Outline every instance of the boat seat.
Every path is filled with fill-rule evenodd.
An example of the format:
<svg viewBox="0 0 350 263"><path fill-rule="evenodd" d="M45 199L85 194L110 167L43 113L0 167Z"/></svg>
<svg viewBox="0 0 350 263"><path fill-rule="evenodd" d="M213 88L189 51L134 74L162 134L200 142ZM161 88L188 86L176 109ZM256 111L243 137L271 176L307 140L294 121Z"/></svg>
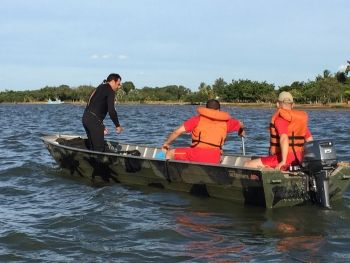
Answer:
<svg viewBox="0 0 350 263"><path fill-rule="evenodd" d="M239 166L243 166L246 160L247 162L248 158L243 156L224 156L221 162L221 164L230 165Z"/></svg>

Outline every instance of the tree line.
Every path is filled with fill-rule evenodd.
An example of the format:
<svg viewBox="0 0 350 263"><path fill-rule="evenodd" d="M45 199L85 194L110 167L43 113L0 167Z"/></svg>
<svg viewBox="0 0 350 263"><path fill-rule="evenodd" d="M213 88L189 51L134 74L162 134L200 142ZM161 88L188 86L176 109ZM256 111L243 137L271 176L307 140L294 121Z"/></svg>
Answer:
<svg viewBox="0 0 350 263"><path fill-rule="evenodd" d="M325 70L322 74L318 75L315 79L304 82L295 81L290 85L283 86L276 88L274 84L244 79L234 80L227 82L222 78L217 79L210 85L203 82L199 85L198 90L194 91L180 85L170 85L163 87L150 87L136 88L132 81L128 81L124 82L121 89L116 94L118 101L125 102L138 102L142 103L153 102L176 102L199 103L205 102L211 98L216 98L223 102L242 103L271 103L275 102L280 91L287 91L291 92L297 103L320 103L324 104L331 103L343 103L350 100L350 79L347 75L348 71L332 74L329 70ZM84 85L76 87L70 87L67 85L61 85L52 87L47 86L38 90L15 91L7 90L0 92L0 103L5 102L15 103L30 102L45 102L49 99L53 100L58 99L69 102L87 102L90 96L95 87L90 85Z"/></svg>

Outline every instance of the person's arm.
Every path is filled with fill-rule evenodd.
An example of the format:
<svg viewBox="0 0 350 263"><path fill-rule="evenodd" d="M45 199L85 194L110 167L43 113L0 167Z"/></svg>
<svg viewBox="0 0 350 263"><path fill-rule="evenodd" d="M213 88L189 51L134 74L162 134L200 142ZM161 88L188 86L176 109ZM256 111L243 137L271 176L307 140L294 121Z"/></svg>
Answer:
<svg viewBox="0 0 350 263"><path fill-rule="evenodd" d="M172 132L167 138L164 142L162 146L162 149L167 150L169 150L170 144L178 137L183 133L186 132L185 126L183 125L181 125Z"/></svg>
<svg viewBox="0 0 350 263"><path fill-rule="evenodd" d="M280 138L279 141L281 152L281 160L275 168L279 170L286 164L288 155L289 147L288 127L289 123L288 121L283 119L279 117L275 121L275 126Z"/></svg>
<svg viewBox="0 0 350 263"><path fill-rule="evenodd" d="M123 131L123 129L120 124L119 121L117 113L115 109L114 100L115 102L115 93L111 90L110 90L107 97L108 112L110 117L113 122L115 126L116 132L119 133Z"/></svg>
<svg viewBox="0 0 350 263"><path fill-rule="evenodd" d="M240 127L238 131L238 136L243 137L245 137L246 133L245 132L244 125L241 121L240 123L239 121Z"/></svg>
<svg viewBox="0 0 350 263"><path fill-rule="evenodd" d="M306 142L313 141L313 138L311 133L308 127L306 134L305 139Z"/></svg>
<svg viewBox="0 0 350 263"><path fill-rule="evenodd" d="M307 138L304 140L307 142L313 141L313 137L311 136Z"/></svg>
<svg viewBox="0 0 350 263"><path fill-rule="evenodd" d="M287 134L282 134L280 137L280 142L279 140L281 151L281 155L282 159L280 163L276 166L276 169L280 170L286 163L288 154L289 146L289 139Z"/></svg>
<svg viewBox="0 0 350 263"><path fill-rule="evenodd" d="M244 137L245 137L245 135L244 124L241 122L235 119L230 119L228 122L227 132L230 133L236 131L237 131L239 136Z"/></svg>

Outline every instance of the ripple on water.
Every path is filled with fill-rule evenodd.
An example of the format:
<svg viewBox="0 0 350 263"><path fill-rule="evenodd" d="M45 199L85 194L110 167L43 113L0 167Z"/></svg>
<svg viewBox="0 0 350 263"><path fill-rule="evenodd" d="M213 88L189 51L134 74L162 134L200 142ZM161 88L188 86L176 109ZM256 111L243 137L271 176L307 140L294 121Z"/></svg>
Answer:
<svg viewBox="0 0 350 263"><path fill-rule="evenodd" d="M0 198L1 202L0 225L0 261L5 262L178 262L254 262L333 261L341 262L349 260L350 191L346 192L343 201L333 205L333 209L327 212L312 206L289 209L266 210L260 208L237 205L227 201L195 197L185 194L139 187L130 187L118 185L95 188L75 180L70 180L64 176L41 142L40 137L44 133L58 133L85 134L80 120L84 108L70 105L17 105L5 106L0 104L0 110L3 126L0 135ZM196 112L196 106L117 105L118 114L125 131L119 135L114 134L112 122L107 118L105 123L111 132L107 138L119 141L159 146L171 131ZM335 111L314 111L309 111L311 133L317 138L332 138L336 141L337 153L342 160L350 160L350 148L348 140L350 115ZM268 144L267 125L273 109L245 109L234 107L225 107L232 116L244 121L247 128L246 149L249 154L265 154ZM235 133L225 146L225 152L240 153L240 142ZM174 145L187 145L191 137L187 135L180 138Z"/></svg>

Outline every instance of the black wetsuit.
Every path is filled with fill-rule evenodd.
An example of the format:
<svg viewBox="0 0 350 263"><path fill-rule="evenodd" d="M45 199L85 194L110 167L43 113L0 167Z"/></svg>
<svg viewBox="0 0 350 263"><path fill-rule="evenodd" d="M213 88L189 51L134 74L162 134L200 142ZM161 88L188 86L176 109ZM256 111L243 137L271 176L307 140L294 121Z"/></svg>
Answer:
<svg viewBox="0 0 350 263"><path fill-rule="evenodd" d="M88 138L88 143L87 147L91 150L98 151L105 151L104 138L104 126L103 121L106 116L107 112L108 112L115 126L118 127L120 126L117 113L114 107L115 93L107 82L98 86L93 94L90 99L87 105L82 118L83 125L87 134Z"/></svg>

